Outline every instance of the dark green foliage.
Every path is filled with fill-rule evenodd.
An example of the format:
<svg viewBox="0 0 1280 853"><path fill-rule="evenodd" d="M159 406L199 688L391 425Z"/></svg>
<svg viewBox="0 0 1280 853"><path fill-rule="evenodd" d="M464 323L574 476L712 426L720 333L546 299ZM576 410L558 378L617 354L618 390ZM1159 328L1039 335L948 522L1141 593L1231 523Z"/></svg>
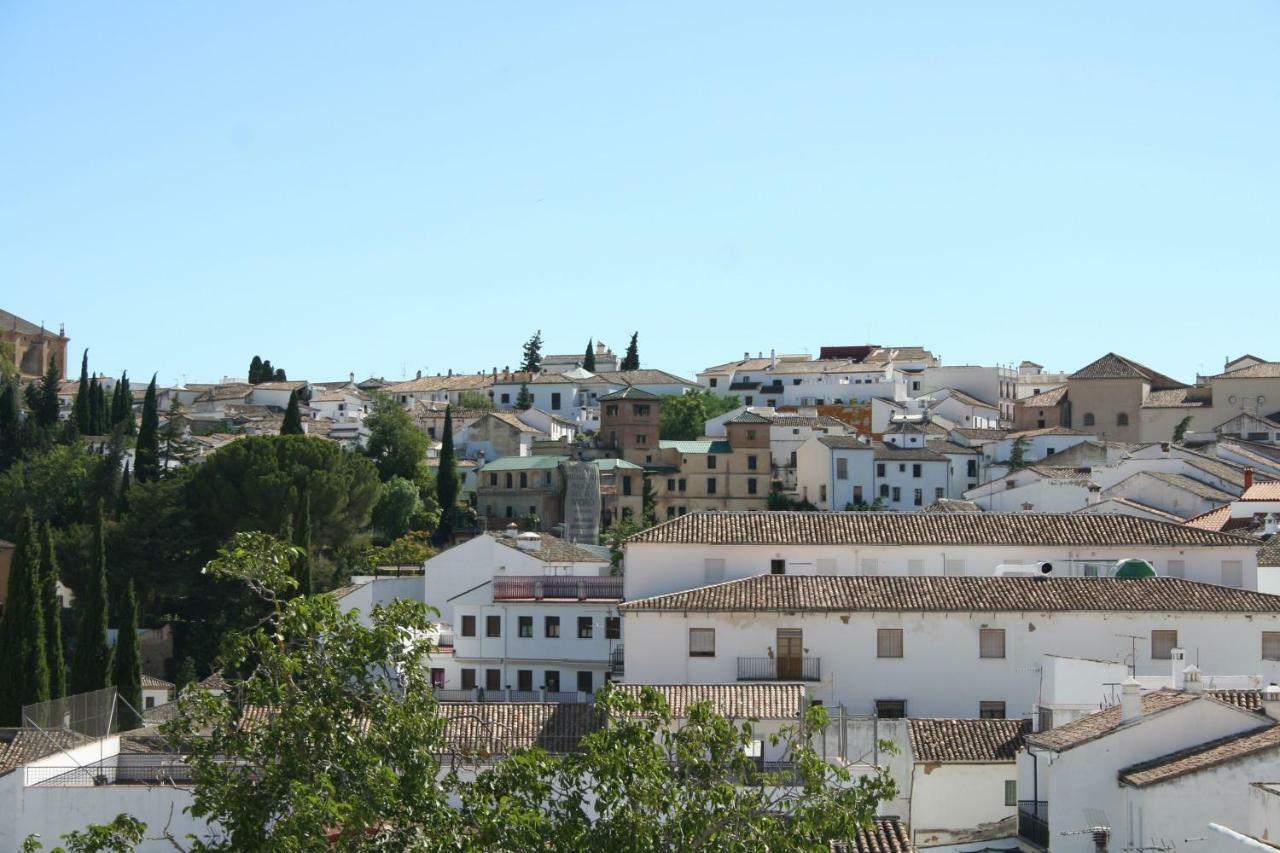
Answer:
<svg viewBox="0 0 1280 853"><path fill-rule="evenodd" d="M129 511L129 502L128 495L131 485L131 475L129 463L126 462L121 476L116 505L116 513L117 517L122 517Z"/></svg>
<svg viewBox="0 0 1280 853"><path fill-rule="evenodd" d="M390 397L381 394L375 401L372 411L364 421L371 433L366 445L366 453L376 464L381 479L386 481L396 476L416 482L430 443L428 435L416 425L408 413Z"/></svg>
<svg viewBox="0 0 1280 853"><path fill-rule="evenodd" d="M50 429L57 427L59 420L60 405L58 395L61 376L60 366L56 358L51 358L45 374L38 386L29 386L29 390L33 390L32 398L30 407L39 427Z"/></svg>
<svg viewBox="0 0 1280 853"><path fill-rule="evenodd" d="M1028 467L1031 463L1025 458L1029 443L1025 437L1019 437L1014 442L1011 449L1008 465L1009 470L1013 471Z"/></svg>
<svg viewBox="0 0 1280 853"><path fill-rule="evenodd" d="M254 385L259 384L262 380L262 371L263 363L261 358L256 354L251 361L248 372L248 383Z"/></svg>
<svg viewBox="0 0 1280 853"><path fill-rule="evenodd" d="M260 374L259 383L263 382L272 381L274 377L274 370L269 360L263 360Z"/></svg>
<svg viewBox="0 0 1280 853"><path fill-rule="evenodd" d="M20 458L23 448L23 430L20 413L19 393L15 383L8 379L0 382L0 472L5 471Z"/></svg>
<svg viewBox="0 0 1280 853"><path fill-rule="evenodd" d="M184 688L190 684L198 683L199 678L195 660L189 656L184 658L175 678L175 683L179 692Z"/></svg>
<svg viewBox="0 0 1280 853"><path fill-rule="evenodd" d="M274 372L273 377L273 381L281 382L288 381L286 371L282 368L277 368Z"/></svg>
<svg viewBox="0 0 1280 853"><path fill-rule="evenodd" d="M1175 428L1172 438L1173 443L1182 443L1183 440L1190 426L1193 417L1189 415L1181 419Z"/></svg>
<svg viewBox="0 0 1280 853"><path fill-rule="evenodd" d="M176 395L172 399L165 424L160 433L160 457L162 464L162 470L171 470L175 464L179 466L188 465L198 457L199 453L197 445L188 435L185 420L182 416L182 406Z"/></svg>
<svg viewBox="0 0 1280 853"><path fill-rule="evenodd" d="M0 538L9 538L6 534L16 530L24 513L29 510L37 517L50 523L60 530L72 525L91 521L104 479L102 471L106 460L92 452L81 442L67 445L54 445L45 450L30 454L0 474Z"/></svg>
<svg viewBox="0 0 1280 853"><path fill-rule="evenodd" d="M540 370L542 358L541 352L542 337L539 329L524 345L520 371L535 373Z"/></svg>
<svg viewBox="0 0 1280 853"><path fill-rule="evenodd" d="M474 391L463 391L459 393L457 405L460 410L487 411L491 411L496 408L492 400L487 394Z"/></svg>
<svg viewBox="0 0 1280 853"><path fill-rule="evenodd" d="M660 407L660 438L664 440L696 440L705 434L706 421L731 411L739 406L738 399L734 397L719 397L706 389L681 395L662 396Z"/></svg>
<svg viewBox="0 0 1280 853"><path fill-rule="evenodd" d="M66 661L62 633L62 602L57 592L60 575L53 528L46 522L41 529L42 551L41 599L44 618L46 655L48 663L48 670L50 698L60 698L66 693Z"/></svg>
<svg viewBox="0 0 1280 853"><path fill-rule="evenodd" d="M78 618L77 639L68 687L71 694L90 692L110 686L111 652L107 639L108 607L106 553L106 524L102 508L99 506L94 531L91 566L86 588L74 599Z"/></svg>
<svg viewBox="0 0 1280 853"><path fill-rule="evenodd" d="M97 384L97 390L95 394L95 417L99 435L109 434L112 430L111 412L110 405L107 399L105 386L100 379Z"/></svg>
<svg viewBox="0 0 1280 853"><path fill-rule="evenodd" d="M71 418L80 434L85 435L90 434L91 416L90 381L88 371L88 350L85 349L82 356L82 364L77 393L74 399Z"/></svg>
<svg viewBox="0 0 1280 853"><path fill-rule="evenodd" d="M298 582L298 593L304 595L311 595L314 591L314 583L312 573L312 558L311 503L309 494L303 494L302 509L297 530L294 537L294 542L300 553L296 559L295 570L295 576Z"/></svg>
<svg viewBox="0 0 1280 853"><path fill-rule="evenodd" d="M284 435L304 435L297 392L293 390L290 394L280 433Z"/></svg>
<svg viewBox="0 0 1280 853"><path fill-rule="evenodd" d="M401 538L408 533L414 516L422 511L423 507L418 488L414 483L399 477L394 477L382 485L380 496L373 513L373 524L382 537L389 541Z"/></svg>
<svg viewBox="0 0 1280 853"><path fill-rule="evenodd" d="M656 508L656 498L650 477L644 476L643 480L642 503L642 517L643 521L646 526L651 526L657 523Z"/></svg>
<svg viewBox="0 0 1280 853"><path fill-rule="evenodd" d="M451 542L454 536L459 485L454 449L451 408L447 407L445 416L436 485L437 489L437 498L440 508L440 519L433 538L434 543L438 546Z"/></svg>
<svg viewBox="0 0 1280 853"><path fill-rule="evenodd" d="M158 479L160 474L159 441L159 425L156 380L154 373L144 399L140 426L138 432L135 452L134 475L138 482L148 482Z"/></svg>
<svg viewBox="0 0 1280 853"><path fill-rule="evenodd" d="M589 339L585 352L582 364L583 369L594 373L596 369L596 364L595 351L593 341Z"/></svg>
<svg viewBox="0 0 1280 853"><path fill-rule="evenodd" d="M126 371L117 384L117 401L112 413L112 427L122 427L123 433L128 436L133 436L137 429L134 413L132 392Z"/></svg>
<svg viewBox="0 0 1280 853"><path fill-rule="evenodd" d="M533 404L533 398L526 382L522 382L515 403L515 409L523 411L530 409Z"/></svg>
<svg viewBox="0 0 1280 853"><path fill-rule="evenodd" d="M116 707L120 731L128 731L139 727L142 721L140 715L142 708L142 687L141 656L138 631L138 613L133 581L127 583L117 611L117 641L113 660L112 681L122 702Z"/></svg>
<svg viewBox="0 0 1280 853"><path fill-rule="evenodd" d="M640 370L640 363L638 353L638 332L634 332L629 343L619 369L623 371Z"/></svg>
<svg viewBox="0 0 1280 853"><path fill-rule="evenodd" d="M7 726L21 725L21 710L23 705L46 701L50 698L48 664L45 643L44 610L42 606L41 547L36 525L28 511L19 527L8 583L4 614L0 622L0 706L0 724Z"/></svg>
<svg viewBox="0 0 1280 853"><path fill-rule="evenodd" d="M797 500L786 495L782 490L782 483L774 481L767 499L767 506L768 510L814 512L819 511L817 507L806 499Z"/></svg>

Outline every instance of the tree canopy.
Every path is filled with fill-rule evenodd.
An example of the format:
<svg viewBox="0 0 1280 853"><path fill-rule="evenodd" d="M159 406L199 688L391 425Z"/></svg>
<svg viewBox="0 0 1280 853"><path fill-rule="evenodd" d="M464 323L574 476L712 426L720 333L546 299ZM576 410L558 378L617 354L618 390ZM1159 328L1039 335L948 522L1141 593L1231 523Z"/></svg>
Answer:
<svg viewBox="0 0 1280 853"><path fill-rule="evenodd" d="M542 356L541 351L543 340L539 329L523 346L520 370L525 372L536 373L541 369Z"/></svg>
<svg viewBox="0 0 1280 853"><path fill-rule="evenodd" d="M638 354L638 332L634 332L631 338L619 367L620 370L627 371L638 370L640 367L640 362Z"/></svg>
<svg viewBox="0 0 1280 853"><path fill-rule="evenodd" d="M664 440L695 440L705 435L706 421L731 411L740 405L736 397L721 397L708 390L701 390L679 395L662 396L660 414L660 438Z"/></svg>
<svg viewBox="0 0 1280 853"><path fill-rule="evenodd" d="M365 452L375 463L381 479L385 481L397 476L410 480L416 480L430 445L430 440L426 433L415 424L409 413L389 396L381 395L374 402L373 409L364 422L370 433Z"/></svg>

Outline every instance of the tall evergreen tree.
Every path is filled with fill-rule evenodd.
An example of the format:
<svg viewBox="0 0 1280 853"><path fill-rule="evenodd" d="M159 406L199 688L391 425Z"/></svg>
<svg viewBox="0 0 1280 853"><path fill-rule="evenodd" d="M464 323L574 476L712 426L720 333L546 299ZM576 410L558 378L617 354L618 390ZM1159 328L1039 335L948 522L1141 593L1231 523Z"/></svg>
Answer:
<svg viewBox="0 0 1280 853"><path fill-rule="evenodd" d="M57 593L60 571L56 553L53 526L47 522L42 525L42 583L41 596L44 615L45 648L48 665L49 695L51 699L61 698L66 692L66 660L62 634L62 602Z"/></svg>
<svg viewBox="0 0 1280 853"><path fill-rule="evenodd" d="M299 524L294 539L294 543L301 551L296 568L296 577L299 583L298 590L299 595L311 595L314 591L311 556L311 504L310 493L303 495Z"/></svg>
<svg viewBox="0 0 1280 853"><path fill-rule="evenodd" d="M251 361L248 372L248 383L254 385L259 384L262 380L262 367L263 363L261 358L256 354Z"/></svg>
<svg viewBox="0 0 1280 853"><path fill-rule="evenodd" d="M57 426L60 413L59 390L61 379L61 368L55 356L49 362L47 369L35 394L32 407L38 426L51 429Z"/></svg>
<svg viewBox="0 0 1280 853"><path fill-rule="evenodd" d="M520 370L534 374L540 370L542 358L541 352L542 338L540 329L523 345L523 354Z"/></svg>
<svg viewBox="0 0 1280 853"><path fill-rule="evenodd" d="M127 514L129 510L129 499L128 494L131 487L131 473L129 463L126 461L121 475L116 504L116 517L120 518Z"/></svg>
<svg viewBox="0 0 1280 853"><path fill-rule="evenodd" d="M6 470L21 457L23 443L18 386L12 379L0 380L0 471Z"/></svg>
<svg viewBox="0 0 1280 853"><path fill-rule="evenodd" d="M199 450L195 442L189 437L188 430L181 416L182 408L181 402L175 394L172 400L164 427L160 431L159 439L161 470L167 470L175 463L180 466L188 465L198 457Z"/></svg>
<svg viewBox="0 0 1280 853"><path fill-rule="evenodd" d="M114 389L111 402L109 422L111 430L121 426L124 435L133 435L136 430L133 414L132 394L126 370L121 376Z"/></svg>
<svg viewBox="0 0 1280 853"><path fill-rule="evenodd" d="M82 364L77 393L73 403L72 418L78 431L82 435L90 435L91 388L88 370L88 349L85 349L82 356Z"/></svg>
<svg viewBox="0 0 1280 853"><path fill-rule="evenodd" d="M304 431L301 419L297 392L295 390L290 392L289 398L280 433L284 435L303 435Z"/></svg>
<svg viewBox="0 0 1280 853"><path fill-rule="evenodd" d="M269 359L263 360L259 379L259 384L262 382L272 381L274 378L274 370Z"/></svg>
<svg viewBox="0 0 1280 853"><path fill-rule="evenodd" d="M20 523L9 577L3 618L0 622L0 692L0 723L9 726L21 725L21 711L23 705L47 701L49 697L49 677L47 665L43 611L40 598L40 545L35 524L28 509Z"/></svg>
<svg viewBox="0 0 1280 853"><path fill-rule="evenodd" d="M627 371L640 369L640 363L638 353L638 332L634 332L631 338L620 366L620 370Z"/></svg>
<svg viewBox="0 0 1280 853"><path fill-rule="evenodd" d="M107 638L108 608L104 513L100 503L97 511L92 548L92 560L86 588L74 601L78 615L78 630L69 683L69 693L74 694L89 692L105 688L109 685L111 672L111 652Z"/></svg>
<svg viewBox="0 0 1280 853"><path fill-rule="evenodd" d="M96 416L100 432L96 434L106 435L112 432L113 424L111 420L111 411L106 392L104 381L101 378L98 382L98 389L96 395Z"/></svg>
<svg viewBox="0 0 1280 853"><path fill-rule="evenodd" d="M288 381L286 371L282 368L277 368L274 372L273 381L282 382Z"/></svg>
<svg viewBox="0 0 1280 853"><path fill-rule="evenodd" d="M586 349L582 365L583 369L594 373L596 369L596 360L593 340L589 339Z"/></svg>
<svg viewBox="0 0 1280 853"><path fill-rule="evenodd" d="M515 409L523 411L527 410L533 406L533 397L528 387L527 382L522 382L515 403Z"/></svg>
<svg viewBox="0 0 1280 853"><path fill-rule="evenodd" d="M158 479L160 474L159 459L158 411L157 405L156 377L153 373L153 377L147 389L142 411L141 424L138 431L135 454L134 475L139 482L146 482Z"/></svg>
<svg viewBox="0 0 1280 853"><path fill-rule="evenodd" d="M199 679L194 659L189 656L184 659L182 664L177 673L175 681L179 692L188 685L198 682Z"/></svg>
<svg viewBox="0 0 1280 853"><path fill-rule="evenodd" d="M85 425L81 426L78 420L77 425L82 435L98 436L103 434L103 430L100 417L100 398L102 390L95 373L89 381L88 392L87 421ZM77 407L80 402L77 398Z"/></svg>
<svg viewBox="0 0 1280 853"><path fill-rule="evenodd" d="M440 520L433 537L435 544L442 546L452 542L455 533L456 513L459 487L456 461L454 451L451 407L447 405L445 415L437 476L437 498L440 509Z"/></svg>
<svg viewBox="0 0 1280 853"><path fill-rule="evenodd" d="M118 627L117 640L112 669L112 681L122 702L117 706L117 717L119 721L119 730L126 731L138 728L142 723L140 712L142 707L141 672L141 658L139 642L137 606L133 581L129 580L118 608Z"/></svg>

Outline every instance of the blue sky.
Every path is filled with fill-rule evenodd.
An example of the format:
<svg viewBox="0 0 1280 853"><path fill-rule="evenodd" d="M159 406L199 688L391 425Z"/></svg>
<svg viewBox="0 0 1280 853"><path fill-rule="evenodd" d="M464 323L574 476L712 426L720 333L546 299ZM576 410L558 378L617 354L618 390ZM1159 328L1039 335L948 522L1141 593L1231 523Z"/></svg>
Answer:
<svg viewBox="0 0 1280 853"><path fill-rule="evenodd" d="M686 373L754 351L815 352L822 344L928 345L948 363L1036 362L1073 370L1111 348L1186 380L1245 350L1280 359L1275 330L1280 236L1280 6L1273 2L985 3L236 3L0 3L0 306L37 322L66 323L74 348L90 346L95 369L192 381L242 373L254 352L309 379L514 366L524 338L541 327L550 352L576 352L597 336L618 350L639 329L643 364Z"/></svg>

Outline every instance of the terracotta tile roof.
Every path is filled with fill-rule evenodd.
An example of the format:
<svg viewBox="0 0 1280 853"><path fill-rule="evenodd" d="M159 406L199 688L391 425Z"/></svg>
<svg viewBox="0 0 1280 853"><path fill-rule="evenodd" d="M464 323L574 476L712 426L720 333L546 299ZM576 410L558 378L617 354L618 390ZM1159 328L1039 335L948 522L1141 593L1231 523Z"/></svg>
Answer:
<svg viewBox="0 0 1280 853"><path fill-rule="evenodd" d="M1168 781L1267 751L1280 748L1280 726L1269 724L1264 727L1240 734L1224 737L1164 756L1121 769L1118 774L1120 783L1134 787L1143 787Z"/></svg>
<svg viewBox="0 0 1280 853"><path fill-rule="evenodd" d="M1008 439L1029 438L1044 436L1087 436L1093 434L1066 427L1056 426L1019 431L1008 433Z"/></svg>
<svg viewBox="0 0 1280 853"><path fill-rule="evenodd" d="M196 397L194 402L205 402L247 398L255 386L244 384L231 384L215 386Z"/></svg>
<svg viewBox="0 0 1280 853"><path fill-rule="evenodd" d="M1133 476L1145 476L1163 483L1173 488L1185 491L1196 496L1217 503L1232 501L1236 496L1187 475L1156 471L1145 471Z"/></svg>
<svg viewBox="0 0 1280 853"><path fill-rule="evenodd" d="M1152 390L1159 390L1185 387L1185 384L1157 372L1138 363L1113 353L1108 353L1072 374L1069 378L1079 380L1125 378L1140 378L1146 380L1151 386Z"/></svg>
<svg viewBox="0 0 1280 853"><path fill-rule="evenodd" d="M426 376L416 379L386 384L383 389L387 394L447 391L476 390L489 387L494 384L493 379L489 374L456 374L452 376Z"/></svg>
<svg viewBox="0 0 1280 853"><path fill-rule="evenodd" d="M573 562L608 563L610 559L566 540L544 533L540 533L540 544L537 549L525 550L518 548L517 540L500 534L493 534L494 541L502 545L544 562L560 564Z"/></svg>
<svg viewBox="0 0 1280 853"><path fill-rule="evenodd" d="M1023 739L1027 745L1059 751L1064 751L1105 736L1120 728L1122 722L1120 705L1114 705L1104 710L1049 730L1028 735ZM1143 714L1148 716L1198 700L1198 695L1163 689L1145 694L1141 698Z"/></svg>
<svg viewBox="0 0 1280 853"><path fill-rule="evenodd" d="M921 545L1097 546L1104 547L1135 546L1235 546L1255 544L1251 538L1124 515L1030 513L878 513L856 512L824 513L770 511L762 512L695 512L669 520L634 535L627 541L634 543L705 544L801 544L855 545L878 544Z"/></svg>
<svg viewBox="0 0 1280 853"><path fill-rule="evenodd" d="M11 738L6 742L0 742L0 774L7 773L24 765L66 749L92 742L93 738L78 733L69 729L52 729L40 730L32 728L15 729Z"/></svg>
<svg viewBox="0 0 1280 853"><path fill-rule="evenodd" d="M1109 612L1280 613L1280 596L1247 590L1166 577L1134 578L950 576L839 576L761 575L628 602L618 606L624 612L653 611L748 612L765 611L848 612L902 611L907 612Z"/></svg>
<svg viewBox="0 0 1280 853"><path fill-rule="evenodd" d="M1258 551L1257 561L1260 567L1273 567L1280 566L1280 535L1273 535Z"/></svg>
<svg viewBox="0 0 1280 853"><path fill-rule="evenodd" d="M776 413L771 415L764 415L773 426L786 427L809 427L840 428L846 430L852 429L849 424L837 418L829 416L809 416L790 413Z"/></svg>
<svg viewBox="0 0 1280 853"><path fill-rule="evenodd" d="M306 387L309 383L303 380L297 381L273 381L263 382L251 387L260 390L283 390L293 391L300 390Z"/></svg>
<svg viewBox="0 0 1280 853"><path fill-rule="evenodd" d="M929 449L922 447L900 447L892 444L881 442L874 442L872 446L874 450L874 456L875 460L892 461L940 462L948 462L946 457Z"/></svg>
<svg viewBox="0 0 1280 853"><path fill-rule="evenodd" d="M816 438L818 442L831 449L862 450L874 453L875 447L869 442L860 440L858 436L852 435L823 435Z"/></svg>
<svg viewBox="0 0 1280 853"><path fill-rule="evenodd" d="M1016 405L1026 408L1048 408L1058 406L1067 395L1067 386L1062 386L1038 394L1029 396L1016 401Z"/></svg>
<svg viewBox="0 0 1280 853"><path fill-rule="evenodd" d="M963 404L972 407L980 407L993 410L997 409L996 405L959 390L951 388L945 388L931 393L938 393L945 390L949 395L947 399L954 399Z"/></svg>
<svg viewBox="0 0 1280 853"><path fill-rule="evenodd" d="M1152 390L1141 403L1141 408L1190 408L1212 406L1212 400L1211 389L1190 387Z"/></svg>
<svg viewBox="0 0 1280 853"><path fill-rule="evenodd" d="M929 350L920 346L906 346L902 347L879 347L866 356L863 362L870 362L895 360L900 361L925 360L933 360L934 356Z"/></svg>
<svg viewBox="0 0 1280 853"><path fill-rule="evenodd" d="M44 328L7 311L0 309L0 331L15 331L21 334L34 336L43 334L55 338L60 336L53 330Z"/></svg>
<svg viewBox="0 0 1280 853"><path fill-rule="evenodd" d="M1242 494L1239 499L1245 501L1280 501L1280 481L1257 481Z"/></svg>
<svg viewBox="0 0 1280 853"><path fill-rule="evenodd" d="M730 683L723 684L620 684L615 687L625 694L639 696L644 687L652 687L663 695L674 717L681 718L686 716L690 704L709 701L721 715L736 719L797 719L805 694L805 686L797 684L764 684Z"/></svg>
<svg viewBox="0 0 1280 853"><path fill-rule="evenodd" d="M1031 732L1031 720L985 719L909 719L910 742L916 763L1012 763L1024 737Z"/></svg>
<svg viewBox="0 0 1280 853"><path fill-rule="evenodd" d="M737 424L772 424L773 422L770 418L755 412L748 410L744 410L737 415L725 421L726 424L732 423Z"/></svg>
<svg viewBox="0 0 1280 853"><path fill-rule="evenodd" d="M700 372L704 375L722 375L731 373L735 371L756 371L766 369L772 363L770 358L758 357L735 361L709 367Z"/></svg>
<svg viewBox="0 0 1280 853"><path fill-rule="evenodd" d="M1128 507L1140 512L1153 515L1160 519L1173 523L1183 523L1183 518L1179 516L1129 498L1112 495L1104 495L1097 505L1087 506L1075 511L1080 513L1092 511L1101 512L1106 511L1095 507L1108 502L1124 507Z"/></svg>
<svg viewBox="0 0 1280 853"><path fill-rule="evenodd" d="M621 383L627 385L656 384L662 385L669 384L681 384L695 387L696 383L665 371L654 369L638 369L627 371L603 372L596 374L600 379L613 384Z"/></svg>
<svg viewBox="0 0 1280 853"><path fill-rule="evenodd" d="M926 507L921 511L927 513L960 513L983 512L982 508L972 501L942 498Z"/></svg>
<svg viewBox="0 0 1280 853"><path fill-rule="evenodd" d="M199 686L207 690L219 690L224 692L228 692L232 690L232 685L225 678L221 670L218 670L199 682Z"/></svg>
<svg viewBox="0 0 1280 853"><path fill-rule="evenodd" d="M1280 378L1280 362L1264 362L1240 368L1212 377L1218 379L1224 378L1233 379L1276 378Z"/></svg>
<svg viewBox="0 0 1280 853"><path fill-rule="evenodd" d="M1244 483L1243 466L1184 449L1180 451L1184 455L1180 458L1189 466L1233 485L1243 489Z"/></svg>
<svg viewBox="0 0 1280 853"><path fill-rule="evenodd" d="M552 752L570 752L575 750L583 737L602 728L605 718L592 704L580 703L439 703L438 715L445 720L444 739L452 750L466 753L486 755L502 755L518 748L540 746Z"/></svg>
<svg viewBox="0 0 1280 853"><path fill-rule="evenodd" d="M870 826L859 830L855 838L848 841L831 841L830 846L831 853L916 853L916 849L911 841L910 833L897 817L876 817Z"/></svg>
<svg viewBox="0 0 1280 853"><path fill-rule="evenodd" d="M1039 465L1032 465L1027 469L1039 474L1042 478L1056 480L1065 480L1084 483L1091 480L1091 469L1085 468Z"/></svg>
<svg viewBox="0 0 1280 853"><path fill-rule="evenodd" d="M486 417L491 417L515 429L517 432L529 434L542 434L542 431L523 422L519 418L515 412L507 411L495 411L486 413L480 420L482 420Z"/></svg>
<svg viewBox="0 0 1280 853"><path fill-rule="evenodd" d="M173 689L175 684L159 678L145 674L141 676L141 687L148 689Z"/></svg>
<svg viewBox="0 0 1280 853"><path fill-rule="evenodd" d="M623 400L656 401L662 399L657 395L633 386L628 386L624 388L607 394L602 395L598 398L600 402Z"/></svg>
<svg viewBox="0 0 1280 853"><path fill-rule="evenodd" d="M967 438L974 440L986 440L997 441L1002 440L1008 436L1008 431L1000 429L968 428L956 428L954 432Z"/></svg>
<svg viewBox="0 0 1280 853"><path fill-rule="evenodd" d="M1262 707L1261 702L1261 691L1256 689L1210 689L1205 692L1219 700L1244 709L1254 711L1260 711Z"/></svg>

